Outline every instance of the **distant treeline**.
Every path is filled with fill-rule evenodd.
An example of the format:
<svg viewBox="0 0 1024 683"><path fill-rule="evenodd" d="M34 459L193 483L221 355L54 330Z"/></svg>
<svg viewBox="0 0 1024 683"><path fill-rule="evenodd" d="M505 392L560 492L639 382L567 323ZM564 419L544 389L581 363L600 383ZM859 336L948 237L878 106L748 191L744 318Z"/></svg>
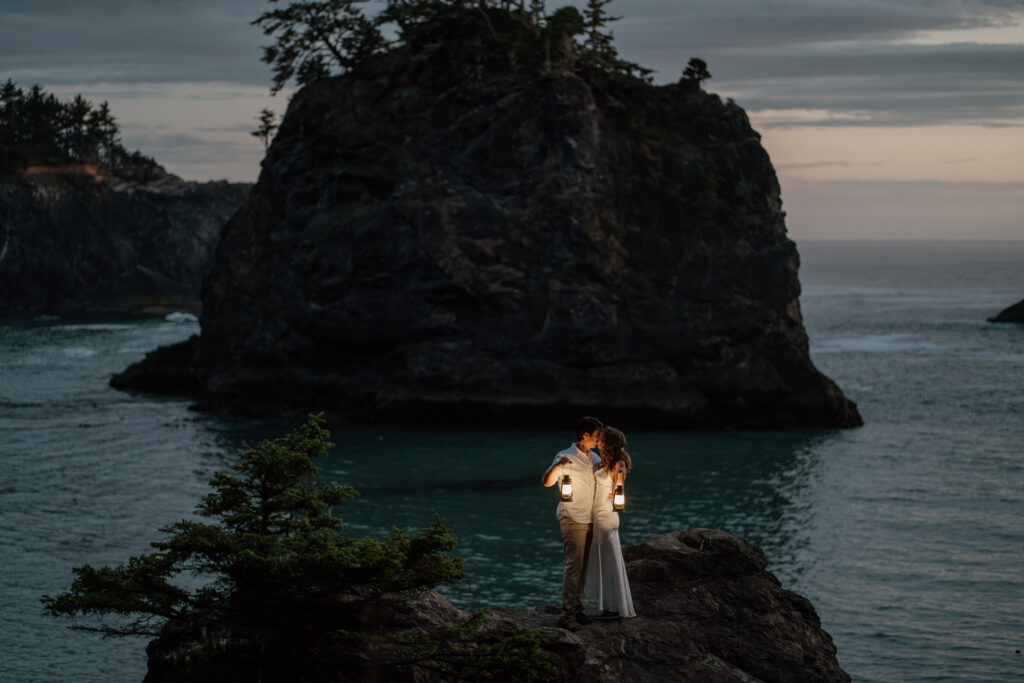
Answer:
<svg viewBox="0 0 1024 683"><path fill-rule="evenodd" d="M67 101L61 101L51 93L46 92L37 84L25 91L9 79L0 89L0 171L17 171L34 164L54 164L72 162L95 162L130 176L147 176L160 169L156 162L138 151L128 152L120 143L119 128L106 100L96 108L80 94Z"/></svg>

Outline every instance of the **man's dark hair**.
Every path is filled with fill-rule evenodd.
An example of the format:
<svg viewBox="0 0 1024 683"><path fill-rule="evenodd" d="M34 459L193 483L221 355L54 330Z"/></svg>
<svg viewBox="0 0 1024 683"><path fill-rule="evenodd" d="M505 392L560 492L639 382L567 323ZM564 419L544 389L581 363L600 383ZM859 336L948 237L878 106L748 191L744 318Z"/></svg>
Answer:
<svg viewBox="0 0 1024 683"><path fill-rule="evenodd" d="M602 429L604 425L599 419L587 416L589 417L583 417L576 423L576 440L579 441L586 435L592 433L593 431Z"/></svg>

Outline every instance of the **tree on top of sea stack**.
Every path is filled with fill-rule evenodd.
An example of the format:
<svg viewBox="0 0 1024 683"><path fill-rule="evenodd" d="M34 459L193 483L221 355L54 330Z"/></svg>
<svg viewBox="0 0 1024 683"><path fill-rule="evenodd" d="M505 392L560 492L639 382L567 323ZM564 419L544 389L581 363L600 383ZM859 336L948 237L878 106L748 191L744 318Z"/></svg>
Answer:
<svg viewBox="0 0 1024 683"><path fill-rule="evenodd" d="M695 91L699 90L702 82L711 78L706 62L702 59L694 57L690 59L686 67L682 73L680 84L691 91Z"/></svg>
<svg viewBox="0 0 1024 683"><path fill-rule="evenodd" d="M294 76L301 85L330 74L332 66L346 70L356 65L383 45L383 38L374 22L367 18L359 8L367 0L322 0L290 3L285 7L266 12L252 22L263 30L266 35L277 35L277 43L264 48L262 60L274 67L272 93L278 92Z"/></svg>
<svg viewBox="0 0 1024 683"><path fill-rule="evenodd" d="M271 93L277 93L292 79L302 86L320 79L349 72L377 55L405 49L420 60L432 53L445 52L470 76L491 72L496 64L515 70L550 70L553 54L556 62L573 61L613 76L635 76L648 79L652 71L619 58L605 24L618 18L608 16L604 8L613 0L590 0L582 15L571 5L548 14L543 0L533 0L528 9L522 0L390 0L375 16L368 16L361 8L368 0L306 0L268 11L252 22L276 41L264 48L263 61L273 66ZM397 35L391 43L384 38L385 33ZM581 18L579 22L568 21L573 15Z"/></svg>

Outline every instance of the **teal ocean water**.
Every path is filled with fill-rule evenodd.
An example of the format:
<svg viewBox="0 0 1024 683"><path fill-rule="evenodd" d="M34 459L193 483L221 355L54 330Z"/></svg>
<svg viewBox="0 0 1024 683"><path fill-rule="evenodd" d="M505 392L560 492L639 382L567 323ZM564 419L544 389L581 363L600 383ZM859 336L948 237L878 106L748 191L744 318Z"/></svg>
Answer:
<svg viewBox="0 0 1024 683"><path fill-rule="evenodd" d="M857 401L867 425L851 431L645 433L623 425L635 463L621 533L624 544L679 528L714 527L737 533L762 546L783 585L810 598L838 647L840 662L856 681L1024 681L1024 551L1024 325L991 325L984 320L1024 296L1024 243L801 242L801 303L815 364ZM102 640L42 614L39 597L67 589L74 565L118 563L146 549L161 525L190 515L214 470L225 466L241 444L280 433L287 426L191 413L185 400L126 395L106 387L108 377L156 346L185 338L197 330L196 321L180 316L170 320L82 322L48 319L0 321L0 532L5 567L0 577L0 681L138 681L145 675L145 642ZM472 582L443 591L460 606L531 606L558 601L561 564L553 489L541 489L538 476L572 437L570 432L509 427L501 430L383 428L334 431L336 447L324 464L326 477L354 485L363 495L341 511L352 535L382 534L393 526L423 527L440 513L457 534Z"/></svg>

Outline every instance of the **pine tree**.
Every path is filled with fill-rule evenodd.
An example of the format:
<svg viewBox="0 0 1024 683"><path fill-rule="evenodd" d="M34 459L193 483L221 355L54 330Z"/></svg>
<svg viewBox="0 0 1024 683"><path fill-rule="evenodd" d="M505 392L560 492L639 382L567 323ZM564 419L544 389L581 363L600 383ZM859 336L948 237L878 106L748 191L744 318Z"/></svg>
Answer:
<svg viewBox="0 0 1024 683"><path fill-rule="evenodd" d="M583 12L585 32L584 45L585 53L590 60L607 69L611 69L617 60L617 52L613 45L613 37L611 33L603 31L609 22L617 21L620 17L609 17L604 8L613 0L588 0L587 6Z"/></svg>
<svg viewBox="0 0 1024 683"><path fill-rule="evenodd" d="M151 176L159 170L157 163L139 152L130 153L122 147L119 137L119 127L106 100L96 108L80 94L67 102L62 102L36 84L26 92L9 79L0 89L0 143L3 147L2 168L6 170L20 169L32 164L51 164L69 161L84 161L103 162L110 168L134 177Z"/></svg>
<svg viewBox="0 0 1024 683"><path fill-rule="evenodd" d="M269 148L270 140L274 132L278 126L276 122L276 113L268 108L264 108L256 118L259 122L259 127L250 133L262 141L266 150Z"/></svg>
<svg viewBox="0 0 1024 683"><path fill-rule="evenodd" d="M687 66L683 71L681 80L690 82L699 87L701 82L711 78L706 62L699 58L694 57L690 59Z"/></svg>
<svg viewBox="0 0 1024 683"><path fill-rule="evenodd" d="M24 93L15 83L12 79L8 79L0 89L0 133L12 135L13 134L15 122L20 118L18 113L21 106L21 102L24 98Z"/></svg>
<svg viewBox="0 0 1024 683"><path fill-rule="evenodd" d="M330 73L333 66L343 72L352 68L383 47L384 41L376 22L366 17L358 6L367 0L320 0L314 1L294 2L283 8L266 12L251 23L263 29L264 35L275 36L277 43L264 47L263 62L273 65L272 94L280 91L288 81L296 76L301 86Z"/></svg>
<svg viewBox="0 0 1024 683"><path fill-rule="evenodd" d="M319 483L315 459L326 454L331 446L322 416L314 416L286 436L244 449L231 473L216 473L210 483L212 490L197 507L197 512L213 522L184 520L164 528L165 539L152 543L155 552L133 557L122 567L78 567L70 591L55 597L43 596L44 608L53 616L93 617L96 623L73 623L72 628L114 636L156 636L173 641L195 661L220 661L229 642L232 655L265 672L297 660L324 667L362 661L365 638L357 632L360 614L372 613L378 597L463 580L462 559L448 555L457 542L440 518L413 534L396 528L384 539L344 537L342 520L332 510L359 494L349 486ZM186 573L207 581L194 589L179 579Z"/></svg>
<svg viewBox="0 0 1024 683"><path fill-rule="evenodd" d="M95 159L96 146L88 134L89 130L88 122L92 108L91 104L79 93L64 110L62 125L62 136L63 140L62 149L66 155L74 159L83 160L91 160Z"/></svg>
<svg viewBox="0 0 1024 683"><path fill-rule="evenodd" d="M114 158L116 149L119 145L118 132L118 127L110 109L108 101L103 101L99 107L91 112L88 119L88 125L89 135L98 151L100 160L110 164Z"/></svg>
<svg viewBox="0 0 1024 683"><path fill-rule="evenodd" d="M54 157L65 156L64 145L65 109L53 95L44 92L40 85L36 84L30 88L23 102L21 129L21 140L36 148L43 157Z"/></svg>

